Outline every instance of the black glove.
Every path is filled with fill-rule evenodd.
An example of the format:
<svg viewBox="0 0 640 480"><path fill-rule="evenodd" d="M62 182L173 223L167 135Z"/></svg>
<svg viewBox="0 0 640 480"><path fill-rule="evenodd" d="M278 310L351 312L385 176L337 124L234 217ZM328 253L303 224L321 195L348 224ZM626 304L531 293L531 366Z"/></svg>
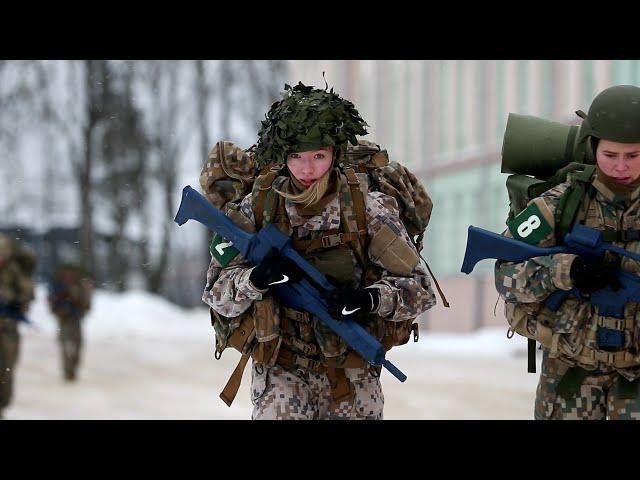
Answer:
<svg viewBox="0 0 640 480"><path fill-rule="evenodd" d="M353 314L357 314L356 318L360 318L364 314L369 313L377 309L379 302L379 289L369 289L337 288L330 291L323 291L322 298L326 301L329 312L334 319L339 320L347 317Z"/></svg>
<svg viewBox="0 0 640 480"><path fill-rule="evenodd" d="M304 273L293 261L280 255L277 249L272 248L260 264L253 269L250 275L250 280L256 288L263 290L272 285L284 283L290 283L298 281L303 277Z"/></svg>
<svg viewBox="0 0 640 480"><path fill-rule="evenodd" d="M570 274L574 286L584 293L591 293L600 289L610 286L614 291L618 290L621 286L616 276L617 266L603 263L604 262L591 263L587 263L580 257L576 257L571 265Z"/></svg>
<svg viewBox="0 0 640 480"><path fill-rule="evenodd" d="M21 314L23 309L21 303L17 301L13 301L9 303L8 303L6 307L7 311L11 314Z"/></svg>

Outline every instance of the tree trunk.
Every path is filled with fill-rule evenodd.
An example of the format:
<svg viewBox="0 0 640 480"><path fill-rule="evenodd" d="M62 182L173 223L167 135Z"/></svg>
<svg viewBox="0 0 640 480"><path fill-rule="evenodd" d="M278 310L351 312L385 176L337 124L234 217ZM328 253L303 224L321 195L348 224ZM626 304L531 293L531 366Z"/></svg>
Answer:
<svg viewBox="0 0 640 480"><path fill-rule="evenodd" d="M96 84L98 80L100 67L97 61L87 60L83 61L86 93L86 122L83 133L83 146L84 153L82 161L77 173L77 180L79 192L81 212L80 245L82 260L89 271L94 272L95 268L94 237L92 193L93 144L93 133L98 121L99 111L99 105L97 105Z"/></svg>

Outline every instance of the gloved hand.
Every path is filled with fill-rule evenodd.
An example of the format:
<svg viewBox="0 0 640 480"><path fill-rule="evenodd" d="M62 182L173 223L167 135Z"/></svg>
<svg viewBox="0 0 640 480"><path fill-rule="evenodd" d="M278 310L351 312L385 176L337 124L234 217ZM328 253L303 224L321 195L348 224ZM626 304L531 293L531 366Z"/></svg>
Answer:
<svg viewBox="0 0 640 480"><path fill-rule="evenodd" d="M619 289L621 285L616 277L617 266L603 263L604 262L589 263L580 257L576 257L571 265L570 276L575 287L583 293L591 293L595 291L609 286L615 291Z"/></svg>
<svg viewBox="0 0 640 480"><path fill-rule="evenodd" d="M250 275L250 280L256 288L263 290L272 285L287 283L292 283L298 281L303 277L304 273L293 261L280 255L277 249L272 248L260 264L253 269Z"/></svg>
<svg viewBox="0 0 640 480"><path fill-rule="evenodd" d="M22 304L18 301L14 300L14 301L8 303L6 307L7 311L13 314L19 314L23 313L24 308Z"/></svg>
<svg viewBox="0 0 640 480"><path fill-rule="evenodd" d="M357 289L349 288L337 288L330 291L324 291L321 296L327 303L328 311L334 319L339 320L356 313L358 317L376 310L379 304L379 289L369 289L361 288Z"/></svg>

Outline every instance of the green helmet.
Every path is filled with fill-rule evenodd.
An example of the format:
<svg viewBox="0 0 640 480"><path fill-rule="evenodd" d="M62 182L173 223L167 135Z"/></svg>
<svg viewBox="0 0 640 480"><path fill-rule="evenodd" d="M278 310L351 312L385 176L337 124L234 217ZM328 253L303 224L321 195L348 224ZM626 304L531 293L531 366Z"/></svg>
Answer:
<svg viewBox="0 0 640 480"><path fill-rule="evenodd" d="M284 164L289 153L316 150L321 147L334 146L338 151L345 149L348 143L357 144L356 135L367 135L366 124L352 103L334 93L333 88L329 91L306 86L300 82L295 87L285 84L283 99L273 104L262 122L258 135L258 142L248 150L254 153L256 163L259 168L272 163Z"/></svg>
<svg viewBox="0 0 640 480"><path fill-rule="evenodd" d="M581 111L575 112L584 119L581 129L582 138L588 136L623 143L640 143L640 88L632 85L619 85L605 89L595 97L586 115Z"/></svg>

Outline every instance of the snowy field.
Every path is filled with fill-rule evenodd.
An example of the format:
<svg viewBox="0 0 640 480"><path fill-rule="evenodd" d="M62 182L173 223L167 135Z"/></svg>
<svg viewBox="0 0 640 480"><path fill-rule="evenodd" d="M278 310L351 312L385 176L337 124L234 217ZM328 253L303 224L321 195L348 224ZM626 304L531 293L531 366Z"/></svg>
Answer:
<svg viewBox="0 0 640 480"><path fill-rule="evenodd" d="M63 381L56 335L56 323L46 304L44 287L39 287L29 315L36 328L21 325L22 341L12 405L5 412L6 419L249 419L251 410L249 398L250 366L246 369L242 385L233 405L229 409L218 397L239 358L239 353L227 349L219 361L213 358L213 332L206 308L184 310L158 297L142 292L119 294L101 291L95 293L93 309L85 319L85 348L78 381L70 384ZM406 383L400 383L384 369L382 377L385 399L385 419L531 419L538 375L526 373L526 340L518 337L506 339L506 328L491 329L471 334L453 334L421 332L421 339L391 352L386 356L408 376Z"/></svg>

